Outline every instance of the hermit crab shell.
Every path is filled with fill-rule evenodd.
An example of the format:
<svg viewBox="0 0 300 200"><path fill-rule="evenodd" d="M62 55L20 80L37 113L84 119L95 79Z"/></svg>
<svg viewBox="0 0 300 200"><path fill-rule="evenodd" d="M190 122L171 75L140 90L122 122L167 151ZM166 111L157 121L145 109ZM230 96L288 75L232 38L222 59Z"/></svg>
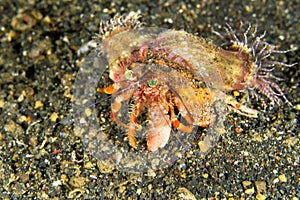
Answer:
<svg viewBox="0 0 300 200"><path fill-rule="evenodd" d="M102 50L108 57L108 62L111 63L123 57L128 57L134 50L144 46L150 47L161 54L168 54L165 59L178 59L179 64L183 65L183 61L179 59L183 59L189 64L184 67L186 67L195 74L195 78L206 83L211 88L225 91L240 90L244 88L248 78L252 71L254 66L251 60L250 55L242 51L238 52L232 51L226 51L206 39L194 36L184 31L169 30L158 28L152 28L144 27L134 30L125 31L104 39L101 46ZM124 74L126 69L113 69L114 65L112 65L110 71L110 77L114 79L113 73Z"/></svg>

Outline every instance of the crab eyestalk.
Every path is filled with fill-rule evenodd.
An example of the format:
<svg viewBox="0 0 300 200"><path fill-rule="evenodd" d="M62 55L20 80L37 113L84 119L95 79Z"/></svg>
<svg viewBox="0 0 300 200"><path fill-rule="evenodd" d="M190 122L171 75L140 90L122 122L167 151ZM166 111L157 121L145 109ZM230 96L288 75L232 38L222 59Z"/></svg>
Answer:
<svg viewBox="0 0 300 200"><path fill-rule="evenodd" d="M136 81L137 79L137 77L132 70L126 70L125 73L125 78L128 80L132 81Z"/></svg>
<svg viewBox="0 0 300 200"><path fill-rule="evenodd" d="M159 81L155 78L152 79L148 81L148 85L152 88L157 86L158 82Z"/></svg>

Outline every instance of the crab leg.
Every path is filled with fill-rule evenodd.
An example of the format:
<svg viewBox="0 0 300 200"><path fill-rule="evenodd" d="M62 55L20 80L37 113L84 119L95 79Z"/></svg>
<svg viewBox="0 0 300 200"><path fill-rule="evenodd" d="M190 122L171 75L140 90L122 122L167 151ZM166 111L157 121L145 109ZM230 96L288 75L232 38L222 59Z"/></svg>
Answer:
<svg viewBox="0 0 300 200"><path fill-rule="evenodd" d="M110 115L112 120L115 121L121 125L126 128L128 128L128 125L124 123L117 118L117 115L120 110L122 107L122 102L128 100L132 95L134 91L133 89L128 89L130 90L124 90L124 92L114 98L113 102ZM116 93L119 89L125 87L123 86L128 84L125 82L117 82L112 84L107 87L103 88L97 88L97 92L105 93L108 94L112 94Z"/></svg>
<svg viewBox="0 0 300 200"><path fill-rule="evenodd" d="M180 122L175 114L173 105L169 105L170 109L171 120L174 127L179 130L183 132L189 133L192 132L193 124L194 121L192 117L182 105L181 101L175 95L174 101L175 99L175 103L179 111L184 118L188 123L189 125L187 126L185 125Z"/></svg>
<svg viewBox="0 0 300 200"><path fill-rule="evenodd" d="M145 104L145 102L143 98L142 97L138 99L137 99L134 104L132 108L132 110L130 116L130 121L128 129L128 136L130 144L133 148L136 148L137 144L136 146L135 134L138 121L137 118L139 115L141 111Z"/></svg>

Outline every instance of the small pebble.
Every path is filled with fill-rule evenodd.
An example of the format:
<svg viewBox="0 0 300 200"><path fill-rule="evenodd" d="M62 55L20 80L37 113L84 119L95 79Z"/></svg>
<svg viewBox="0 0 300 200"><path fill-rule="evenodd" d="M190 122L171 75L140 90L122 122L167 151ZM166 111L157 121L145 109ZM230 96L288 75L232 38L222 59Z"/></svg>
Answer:
<svg viewBox="0 0 300 200"><path fill-rule="evenodd" d="M300 104L297 104L293 107L298 111L300 110Z"/></svg>
<svg viewBox="0 0 300 200"><path fill-rule="evenodd" d="M182 187L180 187L179 189L178 187L177 194L178 192L178 196L180 199L189 200L196 200L196 199L195 195L186 188Z"/></svg>
<svg viewBox="0 0 300 200"><path fill-rule="evenodd" d="M18 98L17 100L19 103L24 101L25 98L23 94L21 94Z"/></svg>
<svg viewBox="0 0 300 200"><path fill-rule="evenodd" d="M182 173L181 176L181 177L185 179L186 177L186 173Z"/></svg>
<svg viewBox="0 0 300 200"><path fill-rule="evenodd" d="M207 177L208 179L209 174L206 173L201 176L206 179Z"/></svg>
<svg viewBox="0 0 300 200"><path fill-rule="evenodd" d="M94 167L94 163L93 163L89 161L90 162L87 162L84 166L84 168L89 169Z"/></svg>
<svg viewBox="0 0 300 200"><path fill-rule="evenodd" d="M66 183L69 179L68 178L66 174L62 174L61 177L62 182Z"/></svg>
<svg viewBox="0 0 300 200"><path fill-rule="evenodd" d="M88 116L88 117L92 115L92 110L90 108L86 108L85 111L86 116Z"/></svg>
<svg viewBox="0 0 300 200"><path fill-rule="evenodd" d="M13 137L14 136L21 135L23 133L23 129L22 126L21 126L14 121L13 120L9 120L4 126L4 130L11 133Z"/></svg>
<svg viewBox="0 0 300 200"><path fill-rule="evenodd" d="M3 99L0 99L0 108L4 108L5 103Z"/></svg>
<svg viewBox="0 0 300 200"><path fill-rule="evenodd" d="M287 182L287 179L285 175L283 174L282 174L278 176L278 178L280 181L281 182Z"/></svg>
<svg viewBox="0 0 300 200"><path fill-rule="evenodd" d="M264 200L268 197L266 195L262 194L257 194L256 197L257 200Z"/></svg>
<svg viewBox="0 0 300 200"><path fill-rule="evenodd" d="M265 194L266 192L266 182L264 181L255 181L255 185L257 192L257 193L261 194Z"/></svg>
<svg viewBox="0 0 300 200"><path fill-rule="evenodd" d="M52 186L55 187L60 186L58 185L62 185L61 180L57 180L57 181L52 182Z"/></svg>
<svg viewBox="0 0 300 200"><path fill-rule="evenodd" d="M113 171L114 167L115 166L111 164L111 163L103 161L104 160L98 160L97 162L97 166L102 173L111 173Z"/></svg>
<svg viewBox="0 0 300 200"><path fill-rule="evenodd" d="M58 118L58 114L56 112L52 113L52 114L50 118L52 122L56 122L57 118Z"/></svg>
<svg viewBox="0 0 300 200"><path fill-rule="evenodd" d="M25 122L28 121L27 119L29 119L25 115L20 116L19 120L20 120L20 122ZM30 121L30 120L29 121Z"/></svg>
<svg viewBox="0 0 300 200"><path fill-rule="evenodd" d="M246 187L252 184L250 181L243 181L242 183L243 187Z"/></svg>
<svg viewBox="0 0 300 200"><path fill-rule="evenodd" d="M200 147L201 152L207 152L211 146L209 141L208 137L205 137L203 141L199 141L198 143L199 149Z"/></svg>
<svg viewBox="0 0 300 200"><path fill-rule="evenodd" d="M64 95L63 93L64 97L66 97L70 99L72 102L74 98L74 97L71 93L70 88L67 88L64 93Z"/></svg>
<svg viewBox="0 0 300 200"><path fill-rule="evenodd" d="M236 97L240 96L240 92L239 91L235 91L234 90L233 95Z"/></svg>
<svg viewBox="0 0 300 200"><path fill-rule="evenodd" d="M43 108L44 104L40 101L36 101L35 104L35 109L42 108Z"/></svg>
<svg viewBox="0 0 300 200"><path fill-rule="evenodd" d="M43 18L43 22L48 23L46 24L50 24L52 20L51 19L48 15Z"/></svg>
<svg viewBox="0 0 300 200"><path fill-rule="evenodd" d="M277 178L276 177L273 181L273 184L275 184L279 182L280 180Z"/></svg>
<svg viewBox="0 0 300 200"><path fill-rule="evenodd" d="M254 187L248 189L247 190L246 188L245 193L250 195L254 194L255 190L254 191Z"/></svg>
<svg viewBox="0 0 300 200"><path fill-rule="evenodd" d="M156 172L153 170L148 170L147 175L150 177L155 177L156 176Z"/></svg>
<svg viewBox="0 0 300 200"><path fill-rule="evenodd" d="M124 193L125 189L126 191L126 186L120 186L118 190L120 194L121 192L121 194Z"/></svg>
<svg viewBox="0 0 300 200"><path fill-rule="evenodd" d="M83 177L71 177L70 182L69 180L70 185L74 186L75 187L84 187L82 186L86 185L86 179Z"/></svg>
<svg viewBox="0 0 300 200"><path fill-rule="evenodd" d="M33 136L29 138L31 139L29 140L31 145L34 147L36 147L38 144L38 140L37 136Z"/></svg>

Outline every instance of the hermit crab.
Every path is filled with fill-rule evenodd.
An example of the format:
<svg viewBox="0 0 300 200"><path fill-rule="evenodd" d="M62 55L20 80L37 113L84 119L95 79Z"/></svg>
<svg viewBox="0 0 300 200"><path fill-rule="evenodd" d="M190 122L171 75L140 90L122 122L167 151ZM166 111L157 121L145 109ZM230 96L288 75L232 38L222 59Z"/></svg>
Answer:
<svg viewBox="0 0 300 200"><path fill-rule="evenodd" d="M152 27L146 27L139 20L140 16L136 13L131 13L127 15L117 15L107 22L101 22L99 34L94 38L98 42L97 53L106 57L109 70L109 78L114 82L106 87L98 87L97 92L113 95L111 113L111 119L126 129L130 144L133 148L137 147L135 133L140 129L141 123L138 119L146 108L148 132L147 145L149 151L155 151L165 146L169 139L172 128L188 133L192 132L193 127L207 127L216 126L213 137L208 135L203 141L210 144L216 141L223 130L220 120L220 113L216 112L216 102L220 102L234 112L251 117L257 117L258 111L241 104L229 93L233 91L243 91L263 101L262 95L266 96L269 100L280 105L282 100L288 101L283 92L275 82L276 78L271 72L277 65L292 66L287 64L269 59L272 53L286 53L286 51L279 51L272 45L264 41L264 34L256 37L256 28L249 27L241 34L236 34L228 24L225 36L215 32L225 43L220 47L203 38L195 36L184 31L170 30ZM206 151L203 143L199 143L201 150ZM127 110L124 114L124 106Z"/></svg>

